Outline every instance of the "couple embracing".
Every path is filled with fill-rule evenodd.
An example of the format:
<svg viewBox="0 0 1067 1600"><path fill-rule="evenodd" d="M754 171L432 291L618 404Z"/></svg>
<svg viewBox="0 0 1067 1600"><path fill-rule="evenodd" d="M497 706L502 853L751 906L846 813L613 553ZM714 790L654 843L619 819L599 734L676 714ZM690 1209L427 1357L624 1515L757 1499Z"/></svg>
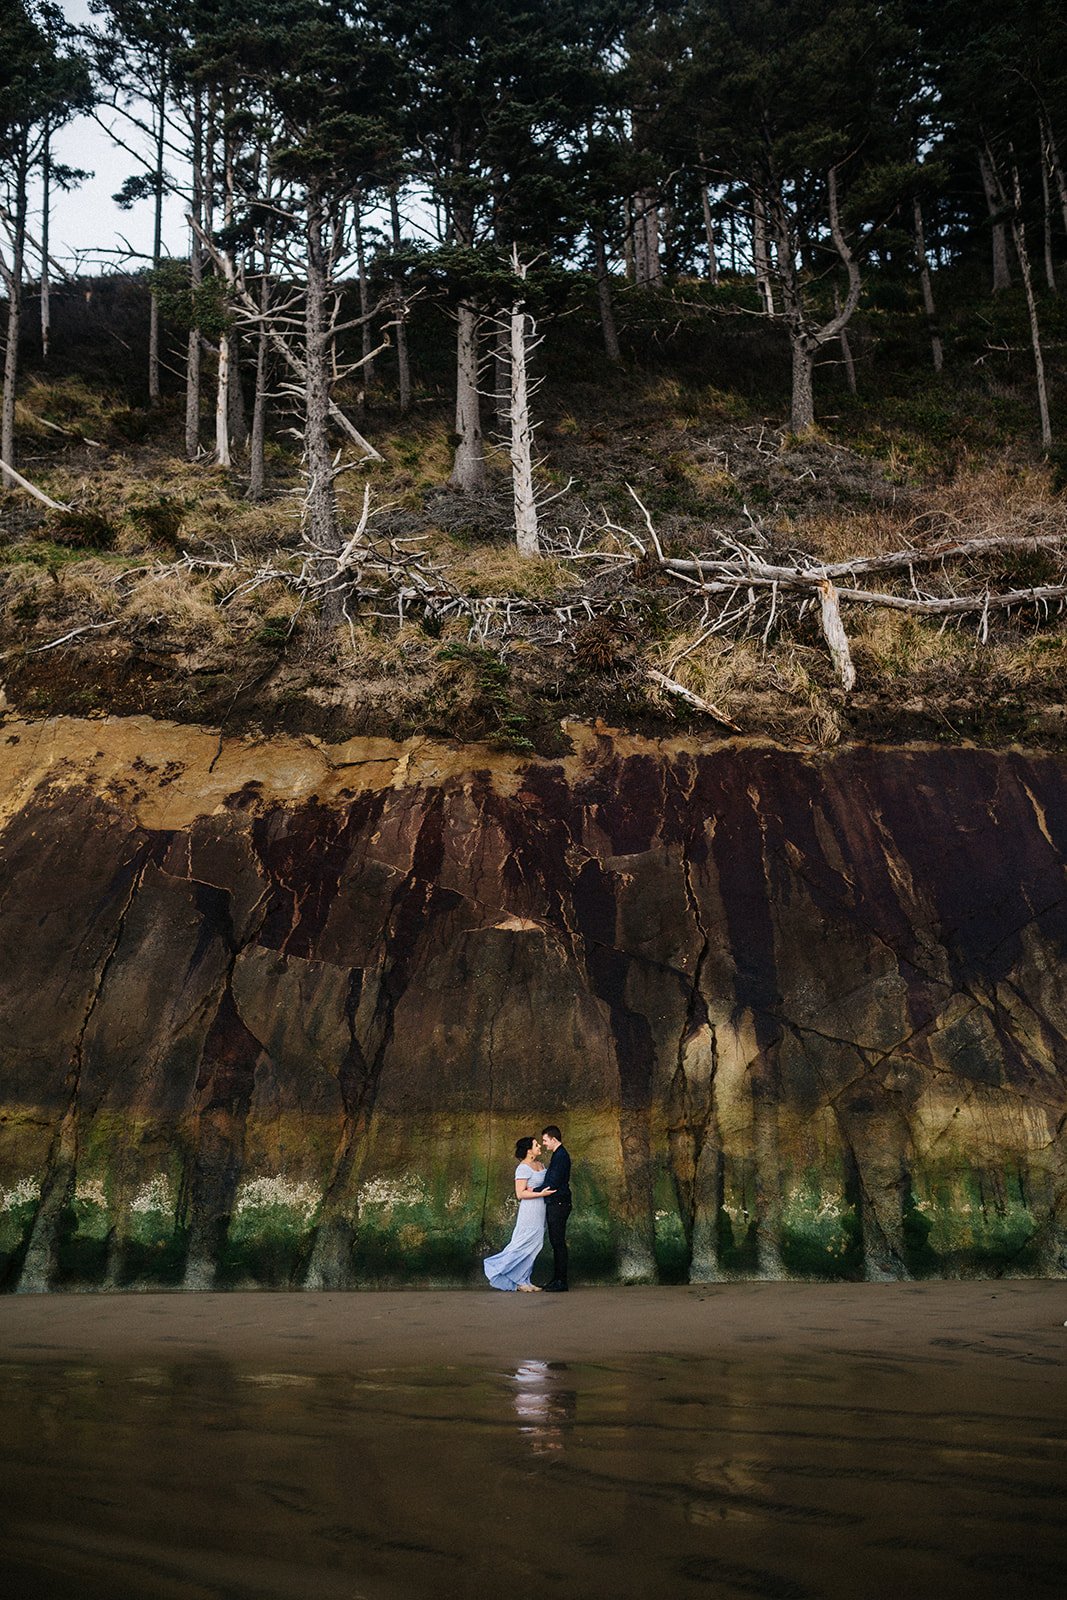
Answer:
<svg viewBox="0 0 1067 1600"><path fill-rule="evenodd" d="M491 1287L506 1291L538 1292L541 1287L530 1282L533 1265L543 1245L546 1226L554 1257L553 1280L543 1286L547 1291L564 1292L568 1289L568 1254L565 1228L572 1208L570 1185L571 1163L558 1126L548 1125L539 1139L524 1136L516 1142L515 1194L519 1205L514 1231L506 1249L485 1259L483 1266ZM542 1147L550 1156L547 1171L541 1161Z"/></svg>

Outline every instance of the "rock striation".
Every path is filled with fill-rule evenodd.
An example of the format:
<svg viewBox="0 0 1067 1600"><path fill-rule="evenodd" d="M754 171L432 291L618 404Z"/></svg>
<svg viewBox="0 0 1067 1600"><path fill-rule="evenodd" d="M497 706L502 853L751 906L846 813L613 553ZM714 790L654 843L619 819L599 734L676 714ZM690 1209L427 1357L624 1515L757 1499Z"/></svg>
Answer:
<svg viewBox="0 0 1067 1600"><path fill-rule="evenodd" d="M572 754L553 761L418 741L241 738L144 719L56 720L0 726L0 1270L5 1288L285 1285L334 1288L386 1282L477 1282L479 1257L507 1234L513 1138L560 1120L576 1163L575 1276L633 1281L795 1276L1062 1275L1067 1271L1067 892L1067 763L1034 753L918 746L803 753L757 742L645 741L568 725Z"/></svg>

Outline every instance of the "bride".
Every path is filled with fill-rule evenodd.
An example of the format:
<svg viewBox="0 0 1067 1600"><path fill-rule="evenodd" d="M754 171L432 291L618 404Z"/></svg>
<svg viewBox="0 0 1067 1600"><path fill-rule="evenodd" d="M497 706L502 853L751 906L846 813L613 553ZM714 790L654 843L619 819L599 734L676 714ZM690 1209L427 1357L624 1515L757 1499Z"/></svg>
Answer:
<svg viewBox="0 0 1067 1600"><path fill-rule="evenodd" d="M545 1170L540 1160L541 1146L539 1141L529 1136L518 1139L515 1148L515 1156L519 1164L515 1172L515 1193L519 1203L518 1214L511 1239L502 1251L485 1259L483 1266L490 1285L495 1289L509 1291L540 1292L530 1279L534 1263L542 1247L545 1229L545 1196L556 1191L543 1189Z"/></svg>

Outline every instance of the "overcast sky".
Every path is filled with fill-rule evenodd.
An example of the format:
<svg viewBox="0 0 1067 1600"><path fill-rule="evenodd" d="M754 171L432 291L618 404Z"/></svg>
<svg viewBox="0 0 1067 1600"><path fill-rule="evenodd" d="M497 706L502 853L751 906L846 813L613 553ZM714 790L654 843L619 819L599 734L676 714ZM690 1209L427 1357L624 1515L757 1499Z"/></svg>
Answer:
<svg viewBox="0 0 1067 1600"><path fill-rule="evenodd" d="M151 255L153 201L140 201L129 211L120 210L112 198L127 177L139 169L132 156L114 144L105 131L91 117L80 117L61 130L54 139L54 160L94 173L92 177L70 193L55 192L52 203L50 254L66 266L81 255L84 271L130 264L122 259L127 242L135 252ZM184 256L188 247L181 199L167 196L164 205L164 250ZM69 21L80 24L91 21L88 0L61 0L62 9ZM101 109L102 118L111 115Z"/></svg>

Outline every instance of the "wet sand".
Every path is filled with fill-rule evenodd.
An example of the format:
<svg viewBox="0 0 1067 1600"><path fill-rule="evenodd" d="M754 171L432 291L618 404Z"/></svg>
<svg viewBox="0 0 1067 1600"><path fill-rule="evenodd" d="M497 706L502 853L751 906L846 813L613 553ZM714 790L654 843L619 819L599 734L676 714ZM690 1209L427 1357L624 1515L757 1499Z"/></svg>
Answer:
<svg viewBox="0 0 1067 1600"><path fill-rule="evenodd" d="M740 1285L661 1289L591 1289L553 1297L454 1292L10 1297L0 1301L0 1569L15 1600L422 1600L476 1600L551 1583L579 1600L653 1595L848 1600L996 1600L1067 1593L1067 1283L1013 1282L888 1285Z"/></svg>

